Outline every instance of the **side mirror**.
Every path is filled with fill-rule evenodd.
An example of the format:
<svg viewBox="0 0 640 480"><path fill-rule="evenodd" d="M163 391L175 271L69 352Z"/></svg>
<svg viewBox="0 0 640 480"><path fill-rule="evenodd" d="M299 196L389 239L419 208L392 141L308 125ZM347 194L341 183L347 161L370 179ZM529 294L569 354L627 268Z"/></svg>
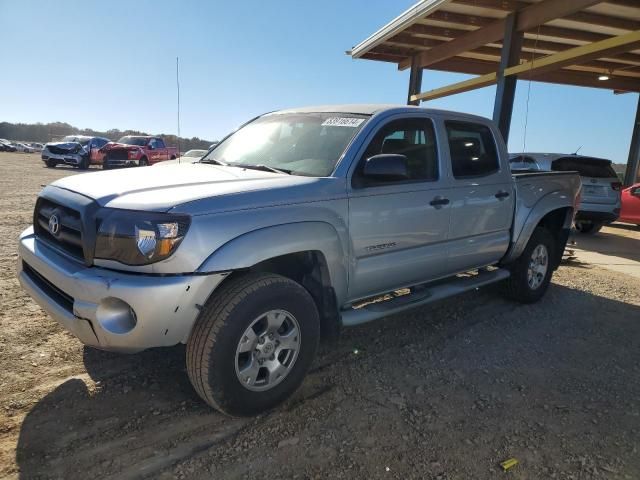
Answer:
<svg viewBox="0 0 640 480"><path fill-rule="evenodd" d="M368 178L379 180L404 180L409 179L407 163L407 156L399 154L379 154L366 159L363 171L363 175Z"/></svg>
<svg viewBox="0 0 640 480"><path fill-rule="evenodd" d="M640 187L634 187L636 188L632 188L630 192L631 195L634 196L640 197Z"/></svg>
<svg viewBox="0 0 640 480"><path fill-rule="evenodd" d="M151 144L148 144L147 146L148 150L153 150L154 148L155 147Z"/></svg>

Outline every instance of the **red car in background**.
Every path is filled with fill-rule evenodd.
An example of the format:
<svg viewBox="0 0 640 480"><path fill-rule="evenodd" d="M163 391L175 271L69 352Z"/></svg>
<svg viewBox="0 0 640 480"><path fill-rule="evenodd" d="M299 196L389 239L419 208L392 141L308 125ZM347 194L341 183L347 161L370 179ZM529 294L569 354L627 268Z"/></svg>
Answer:
<svg viewBox="0 0 640 480"><path fill-rule="evenodd" d="M623 189L621 197L621 212L618 220L622 222L637 224L640 227L640 182L634 185Z"/></svg>
<svg viewBox="0 0 640 480"><path fill-rule="evenodd" d="M105 145L100 151L104 154L103 169L132 165L143 166L151 165L163 161L176 159L177 155L177 147L167 147L162 138L150 136L133 136L129 135L121 138L116 142L112 142Z"/></svg>

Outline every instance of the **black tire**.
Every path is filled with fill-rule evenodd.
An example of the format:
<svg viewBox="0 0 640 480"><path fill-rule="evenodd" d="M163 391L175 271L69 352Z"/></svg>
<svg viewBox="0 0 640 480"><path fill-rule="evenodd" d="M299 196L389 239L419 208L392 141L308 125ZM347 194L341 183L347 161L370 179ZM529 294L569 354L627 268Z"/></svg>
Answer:
<svg viewBox="0 0 640 480"><path fill-rule="evenodd" d="M174 156L173 154L170 158L170 160L175 160L176 158L175 154Z"/></svg>
<svg viewBox="0 0 640 480"><path fill-rule="evenodd" d="M47 169L48 168L54 168L57 166L57 162L55 160L49 159L45 161Z"/></svg>
<svg viewBox="0 0 640 480"><path fill-rule="evenodd" d="M251 273L228 279L209 299L194 326L187 344L186 355L187 372L193 386L201 398L212 407L230 416L250 416L271 409L285 400L299 387L315 356L320 335L319 315L312 297L302 286L287 278L270 273ZM273 309L287 310L296 318L300 328L300 343L297 357L284 379L266 391L251 391L241 383L236 372L236 350L247 329L257 317Z"/></svg>
<svg viewBox="0 0 640 480"><path fill-rule="evenodd" d="M89 158L87 157L83 157L80 162L78 166L78 168L82 170L86 170L89 169Z"/></svg>
<svg viewBox="0 0 640 480"><path fill-rule="evenodd" d="M555 258L556 244L553 235L546 229L542 227L537 227L534 231L528 243L519 258L508 267L512 275L505 281L505 292L506 296L521 303L533 303L539 300L545 293L550 283L553 272L553 259ZM532 255L538 245L544 245L547 251L547 268L543 279L536 288L532 288L529 283L528 272Z"/></svg>
<svg viewBox="0 0 640 480"><path fill-rule="evenodd" d="M108 157L105 155L104 159L103 157L102 168L103 170L107 170L111 169L111 165L110 165Z"/></svg>
<svg viewBox="0 0 640 480"><path fill-rule="evenodd" d="M594 234L600 231L604 224L596 222L587 221L585 222L576 222L575 226L577 231L584 234Z"/></svg>
<svg viewBox="0 0 640 480"><path fill-rule="evenodd" d="M147 166L149 165L148 160L146 157L142 157L139 161L139 165L140 167Z"/></svg>

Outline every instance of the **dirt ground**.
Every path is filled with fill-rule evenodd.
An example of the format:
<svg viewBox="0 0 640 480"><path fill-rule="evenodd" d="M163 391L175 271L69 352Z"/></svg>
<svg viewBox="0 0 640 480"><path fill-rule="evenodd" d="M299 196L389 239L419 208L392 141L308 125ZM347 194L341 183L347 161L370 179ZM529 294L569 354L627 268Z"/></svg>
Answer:
<svg viewBox="0 0 640 480"><path fill-rule="evenodd" d="M346 331L337 344L325 347L300 390L280 409L253 419L229 419L208 408L199 400L186 377L183 346L127 356L87 349L45 315L20 289L15 277L17 234L31 222L32 208L41 185L78 171L61 167L44 169L37 155L0 153L0 266L0 478L359 478L496 479L636 479L640 478L640 281L636 278L576 261L559 268L547 296L539 304L524 306L505 301L493 287ZM502 473L499 462L514 457L520 462L506 474Z"/></svg>

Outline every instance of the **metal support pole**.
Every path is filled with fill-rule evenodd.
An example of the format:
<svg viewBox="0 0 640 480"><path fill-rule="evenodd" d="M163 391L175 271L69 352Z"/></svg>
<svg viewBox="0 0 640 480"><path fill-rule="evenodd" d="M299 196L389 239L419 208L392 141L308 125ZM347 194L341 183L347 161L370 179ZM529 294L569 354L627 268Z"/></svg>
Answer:
<svg viewBox="0 0 640 480"><path fill-rule="evenodd" d="M506 68L513 66L519 65L523 36L523 32L517 31L516 14L512 13L505 18L505 30L501 52L501 59L497 76L498 79L494 107L493 118L502 134L506 144L508 140L512 114L517 81L517 76L514 75L505 77L503 73Z"/></svg>
<svg viewBox="0 0 640 480"><path fill-rule="evenodd" d="M638 181L638 173L640 162L640 95L639 95L634 124L628 159L624 180L624 186L630 186Z"/></svg>
<svg viewBox="0 0 640 480"><path fill-rule="evenodd" d="M417 63L418 59L416 55L412 59L412 63L410 73L409 87L408 91L407 104L410 105L419 105L420 101L418 100L412 101L410 96L419 94L422 86L422 76L423 70L420 66L419 68Z"/></svg>

